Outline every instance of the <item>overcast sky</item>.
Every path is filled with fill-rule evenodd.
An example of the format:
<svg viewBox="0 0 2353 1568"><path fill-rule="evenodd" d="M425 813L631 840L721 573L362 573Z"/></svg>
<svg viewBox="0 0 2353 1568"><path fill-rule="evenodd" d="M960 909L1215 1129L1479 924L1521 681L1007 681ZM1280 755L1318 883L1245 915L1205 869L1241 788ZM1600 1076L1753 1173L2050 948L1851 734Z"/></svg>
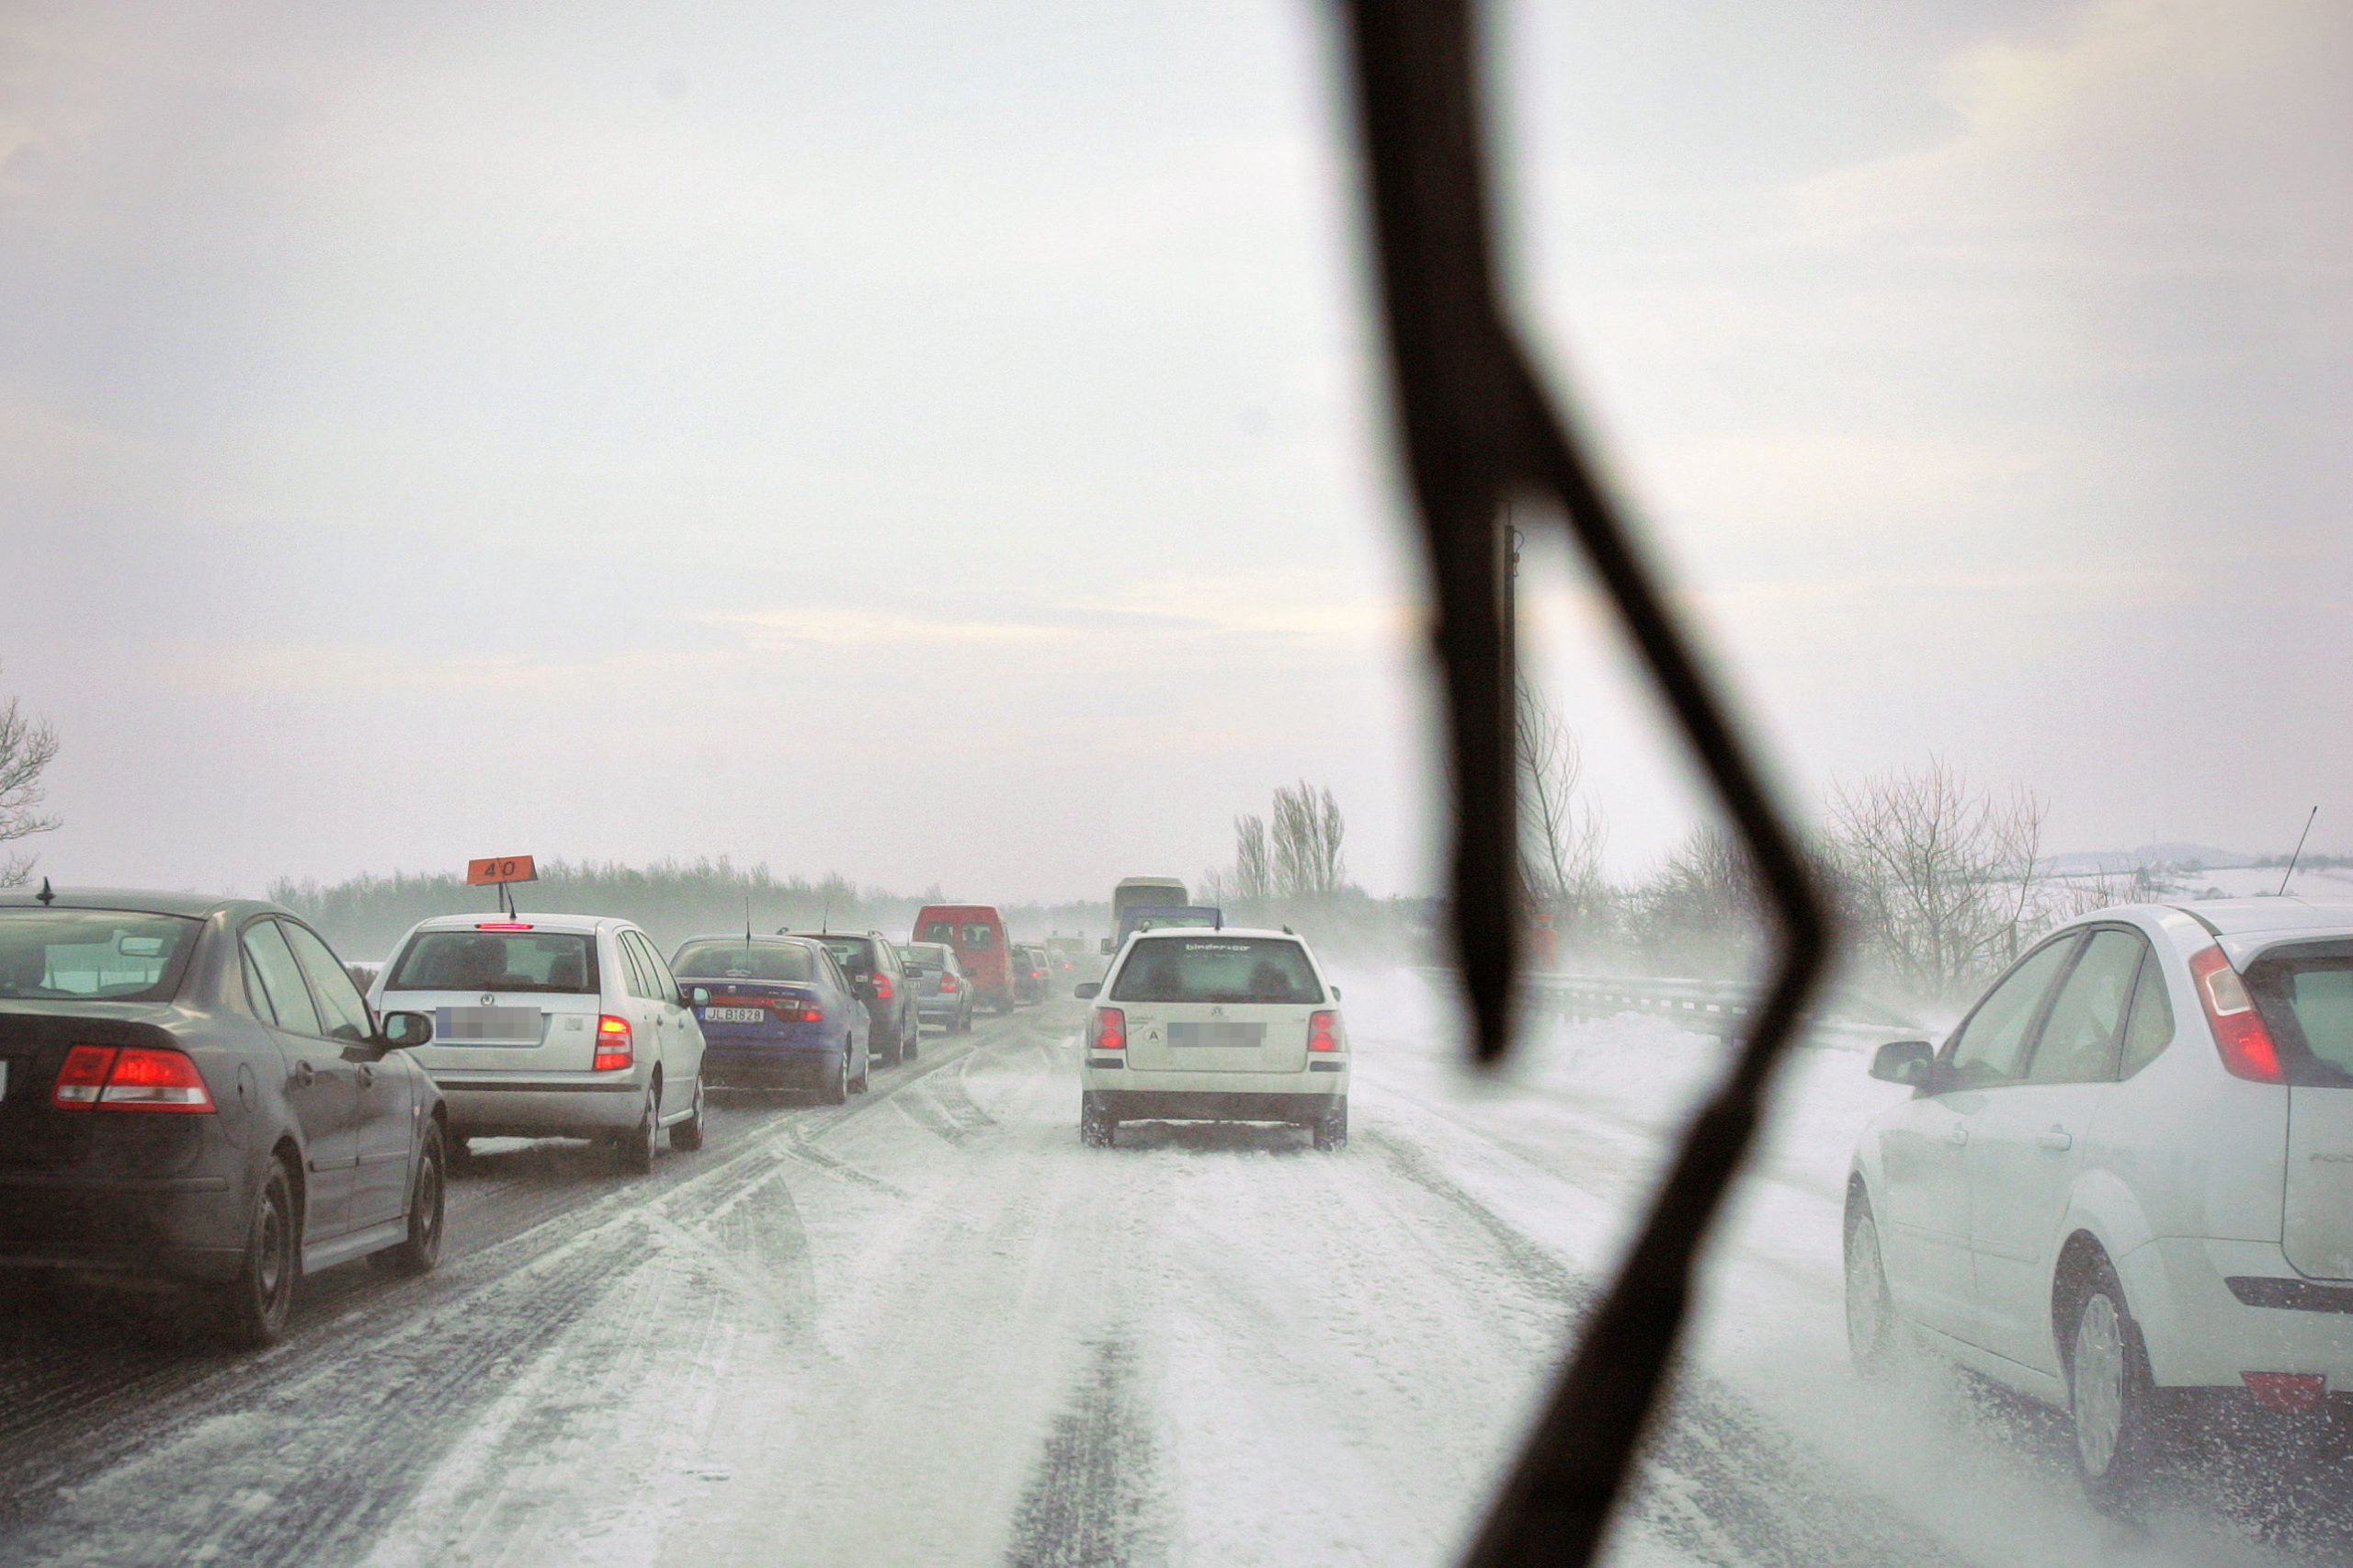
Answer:
<svg viewBox="0 0 2353 1568"><path fill-rule="evenodd" d="M709 854L962 897L1102 896L1116 877L1222 860L1232 818L1295 777L1330 784L1348 814L1351 869L1376 892L1427 889L1436 810L1414 561L1401 530L1323 9L1303 0L564 4L0 6L0 681L61 732L41 869L65 881L239 889L508 853L633 860ZM1582 1L1506 8L1495 35L1515 278L1527 324L1678 575L1803 806L1834 782L1942 756L2050 799L2054 848L2177 840L2283 848L2315 801L2323 847L2353 848L2349 501L2353 499L2353 10L2337 0L1692 0L1675 6ZM1617 865L1640 870L1699 809L1562 557L1539 552L1529 583L1540 667L1584 740Z"/></svg>

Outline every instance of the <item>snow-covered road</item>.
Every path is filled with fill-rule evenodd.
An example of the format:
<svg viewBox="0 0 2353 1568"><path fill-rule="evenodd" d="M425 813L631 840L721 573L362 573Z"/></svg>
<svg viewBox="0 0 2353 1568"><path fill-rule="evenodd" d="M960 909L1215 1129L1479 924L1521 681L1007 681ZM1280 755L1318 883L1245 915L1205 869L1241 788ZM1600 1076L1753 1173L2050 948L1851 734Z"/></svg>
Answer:
<svg viewBox="0 0 2353 1568"><path fill-rule="evenodd" d="M1644 1018L1553 1030L1504 1082L1472 1083L1453 1064L1449 1019L1420 981L1399 973L1346 980L1358 1054L1350 1149L1320 1156L1287 1129L1131 1126L1110 1152L1078 1146L1069 1002L983 1023L971 1040L928 1038L924 1056L838 1110L737 1096L716 1108L709 1146L631 1182L576 1144L497 1144L453 1187L450 1256L434 1276L390 1283L353 1267L305 1281L289 1337L264 1356L232 1360L155 1344L131 1316L61 1305L13 1312L0 1354L0 1564L1442 1564L1455 1555L1713 1044ZM1967 1388L1886 1394L1859 1387L1843 1365L1836 1252L1839 1181L1854 1127L1881 1095L1854 1052L1821 1048L1796 1062L1771 1148L1720 1244L1694 1362L1611 1553L1619 1563L1991 1564L2344 1562L2353 1552L2343 1507L2292 1517L2201 1496L2139 1532L2099 1520L2075 1500L2051 1422Z"/></svg>

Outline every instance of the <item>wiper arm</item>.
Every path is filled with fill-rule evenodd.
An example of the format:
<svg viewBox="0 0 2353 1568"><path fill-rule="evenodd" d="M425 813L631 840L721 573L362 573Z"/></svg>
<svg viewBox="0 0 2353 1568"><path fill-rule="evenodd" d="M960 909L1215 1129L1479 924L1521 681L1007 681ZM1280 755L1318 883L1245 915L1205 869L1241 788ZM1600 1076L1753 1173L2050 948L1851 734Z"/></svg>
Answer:
<svg viewBox="0 0 2353 1568"><path fill-rule="evenodd" d="M1495 1063L1509 1051L1519 907L1511 653L1499 603L1498 516L1506 502L1551 502L1581 548L1756 868L1779 944L1776 968L1731 1071L1689 1128L1620 1273L1600 1300L1468 1556L1472 1568L1592 1562L1662 1389L1687 1312L1697 1252L1755 1136L1765 1086L1826 965L1833 943L1830 912L1802 850L1621 517L1540 386L1497 302L1484 176L1481 98L1471 0L1344 0L1397 423L1438 602L1434 646L1445 686L1455 824L1451 853L1452 931L1481 1062Z"/></svg>

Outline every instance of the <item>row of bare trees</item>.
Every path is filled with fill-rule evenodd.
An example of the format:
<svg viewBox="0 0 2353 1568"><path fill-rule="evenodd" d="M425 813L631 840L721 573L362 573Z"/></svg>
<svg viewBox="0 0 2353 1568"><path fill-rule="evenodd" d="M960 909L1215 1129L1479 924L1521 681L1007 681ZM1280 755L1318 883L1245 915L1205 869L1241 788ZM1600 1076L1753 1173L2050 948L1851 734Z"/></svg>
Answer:
<svg viewBox="0 0 2353 1568"><path fill-rule="evenodd" d="M18 699L11 698L0 708L0 845L12 844L59 826L58 819L41 812L45 796L41 777L58 754L58 740L53 727L44 720L22 711ZM33 856L13 851L0 854L0 887L18 886L28 881L36 859Z"/></svg>
<svg viewBox="0 0 2353 1568"><path fill-rule="evenodd" d="M1274 904L1313 904L1329 902L1349 891L1344 852L1346 820L1331 790L1301 782L1275 789L1269 817L1250 813L1234 818L1235 851L1233 865L1203 873L1200 896L1214 904L1242 908Z"/></svg>

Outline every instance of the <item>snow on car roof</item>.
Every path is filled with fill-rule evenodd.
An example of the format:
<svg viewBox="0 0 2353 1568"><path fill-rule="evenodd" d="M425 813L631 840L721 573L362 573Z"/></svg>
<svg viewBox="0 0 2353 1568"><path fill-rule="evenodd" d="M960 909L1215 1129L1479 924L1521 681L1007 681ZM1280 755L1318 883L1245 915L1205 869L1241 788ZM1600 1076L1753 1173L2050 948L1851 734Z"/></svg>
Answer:
<svg viewBox="0 0 2353 1568"><path fill-rule="evenodd" d="M2237 936L2284 931L2353 931L2353 904L2311 901L2292 895L2254 898L2202 900L2174 906L2205 922L2223 935Z"/></svg>

